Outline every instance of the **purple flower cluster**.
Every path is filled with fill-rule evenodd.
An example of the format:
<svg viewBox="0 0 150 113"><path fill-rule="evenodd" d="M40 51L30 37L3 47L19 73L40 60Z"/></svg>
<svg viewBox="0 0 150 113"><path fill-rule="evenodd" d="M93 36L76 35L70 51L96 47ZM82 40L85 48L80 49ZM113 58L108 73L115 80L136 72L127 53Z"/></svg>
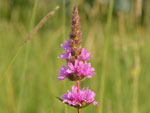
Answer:
<svg viewBox="0 0 150 113"><path fill-rule="evenodd" d="M67 51L65 52L66 53L62 52L60 57L57 58L61 59L65 59L69 61L72 59L75 59L75 56L72 55L71 52L70 40L66 40L65 43L66 44L61 44L61 46L63 49L63 50ZM91 59L90 54L90 52L86 52L88 51L84 48L82 48L81 53L79 57L80 60L87 61Z"/></svg>
<svg viewBox="0 0 150 113"><path fill-rule="evenodd" d="M65 43L66 44L61 44L61 47L64 48L62 49L66 51L66 53L62 52L60 57L57 58L62 59L70 60L72 55L71 54L70 40L66 40Z"/></svg>
<svg viewBox="0 0 150 113"><path fill-rule="evenodd" d="M91 59L90 54L90 52L86 52L88 51L84 48L80 48L82 49L80 54L78 55L80 56L75 56L71 54L72 50L71 52L70 40L66 40L65 43L66 44L61 44L61 46L65 52L66 53L62 52L60 57L57 58L62 59L63 59L67 60L67 64L68 68L64 66L61 67L61 71L59 73L60 75L58 77L59 80L64 80L62 79L69 78L70 80L74 80L83 79L84 77L88 78L91 78L94 73L95 75L94 69L95 68L91 67L91 63L87 63L87 61Z"/></svg>
<svg viewBox="0 0 150 113"><path fill-rule="evenodd" d="M70 78L71 81L72 79L71 80L72 76L74 78L81 79L85 77L90 78L92 78L92 75L96 73L92 71L94 71L94 68L91 67L91 63L83 62L84 61L75 60L75 63L74 64L70 62L67 63L68 68L67 68L64 66L61 67L61 71L59 72L60 74L58 77L59 80L62 80L66 78ZM74 77L75 76L77 77Z"/></svg>
<svg viewBox="0 0 150 113"><path fill-rule="evenodd" d="M67 62L67 66L62 65L58 78L59 80L63 80L66 78L67 78L72 81L76 81L77 85L77 87L73 86L72 88L72 92L69 91L65 94L60 97L63 99L63 103L66 103L72 106L77 107L81 107L88 104L93 103L94 105L98 105L98 103L94 101L96 94L87 88L88 89L82 88L84 89L80 90L80 82L78 82L84 78L92 78L92 75L95 74L94 69L95 68L91 67L91 63L89 63L90 58L91 60L90 53L86 49L81 47L82 40L81 35L82 34L81 31L78 12L77 7L75 7L73 13L72 19L72 23L70 37L69 39L65 41L65 44L61 44L61 46L65 52L62 52L59 58L60 59L65 59ZM80 111L79 108L78 110Z"/></svg>
<svg viewBox="0 0 150 113"><path fill-rule="evenodd" d="M94 99L96 95L96 94L87 88L85 89L84 87L83 89L79 91L79 94L77 91L77 87L73 86L72 87L72 92L69 91L65 94L60 97L64 99L63 102L64 103L66 103L72 106L80 106L80 107L85 105L88 104L92 103L93 105L97 105L99 104L95 101L94 100Z"/></svg>

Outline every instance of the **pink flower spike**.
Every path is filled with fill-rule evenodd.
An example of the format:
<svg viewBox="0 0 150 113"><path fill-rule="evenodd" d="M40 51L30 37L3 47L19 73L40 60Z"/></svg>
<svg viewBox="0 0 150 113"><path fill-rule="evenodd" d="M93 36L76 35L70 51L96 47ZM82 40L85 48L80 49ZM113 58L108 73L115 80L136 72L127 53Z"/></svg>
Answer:
<svg viewBox="0 0 150 113"><path fill-rule="evenodd" d="M71 25L71 32L69 36L69 39L65 40L65 43L60 45L62 48L64 52L61 53L60 57L57 58L61 59L65 59L67 65L66 66L62 66L60 71L59 73L58 80L63 80L66 78L67 78L71 81L76 81L76 86L72 86L72 91L70 91L68 90L65 94L61 95L61 98L57 97L60 101L66 104L74 107L77 108L78 113L81 113L81 109L87 106L92 104L96 106L98 106L99 105L97 101L95 101L95 98L96 94L92 91L87 88L80 89L81 86L80 85L81 80L84 80L84 78L92 78L93 74L96 74L93 67L92 68L91 63L87 62L91 59L90 52L87 51L85 47L84 49L81 44L82 44L82 34L81 30L80 19L77 6L75 6L73 10L72 20Z"/></svg>
<svg viewBox="0 0 150 113"><path fill-rule="evenodd" d="M80 58L85 61L90 60L91 59L90 54L90 52L87 52L87 51L84 47L81 52Z"/></svg>

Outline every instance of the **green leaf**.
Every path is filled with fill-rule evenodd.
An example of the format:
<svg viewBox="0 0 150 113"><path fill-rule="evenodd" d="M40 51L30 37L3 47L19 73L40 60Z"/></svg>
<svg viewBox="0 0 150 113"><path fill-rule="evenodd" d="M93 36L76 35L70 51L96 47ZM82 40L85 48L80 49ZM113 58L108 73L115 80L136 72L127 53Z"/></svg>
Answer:
<svg viewBox="0 0 150 113"><path fill-rule="evenodd" d="M81 109L86 107L90 105L92 102L81 106L77 105L79 106L75 106L69 105L68 103L64 103L66 104L77 109ZM59 97L55 97L62 102L63 100L63 99Z"/></svg>
<svg viewBox="0 0 150 113"><path fill-rule="evenodd" d="M58 100L63 101L63 99L59 97L56 97Z"/></svg>

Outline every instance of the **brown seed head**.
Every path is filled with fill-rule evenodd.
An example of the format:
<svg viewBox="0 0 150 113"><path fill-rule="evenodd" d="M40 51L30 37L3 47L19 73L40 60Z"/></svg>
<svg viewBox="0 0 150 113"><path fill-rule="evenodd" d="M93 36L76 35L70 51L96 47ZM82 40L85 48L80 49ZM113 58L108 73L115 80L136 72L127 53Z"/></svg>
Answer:
<svg viewBox="0 0 150 113"><path fill-rule="evenodd" d="M75 6L73 11L72 20L71 26L72 24L71 29L70 38L73 39L77 39L81 38L81 33L82 35L81 31L81 27L79 19L80 19L79 15L78 14L78 10L77 6Z"/></svg>
<svg viewBox="0 0 150 113"><path fill-rule="evenodd" d="M82 42L81 33L82 35L81 31L81 27L79 19L81 18L79 18L78 9L76 5L73 10L73 12L71 26L70 41L71 50L72 56L74 56L73 62L75 59L78 59L81 53L82 48L81 48L80 44L81 45Z"/></svg>

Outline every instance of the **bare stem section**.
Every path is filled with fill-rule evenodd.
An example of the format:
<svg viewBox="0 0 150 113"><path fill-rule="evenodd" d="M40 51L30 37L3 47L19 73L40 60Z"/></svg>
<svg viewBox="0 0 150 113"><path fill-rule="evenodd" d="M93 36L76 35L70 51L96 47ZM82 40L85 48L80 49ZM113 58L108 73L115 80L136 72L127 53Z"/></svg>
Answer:
<svg viewBox="0 0 150 113"><path fill-rule="evenodd" d="M78 109L78 113L81 113L81 109Z"/></svg>
<svg viewBox="0 0 150 113"><path fill-rule="evenodd" d="M28 42L32 37L43 25L44 24L45 24L48 19L49 18L53 16L55 12L55 11L59 9L59 6L58 6L53 10L51 11L44 17L42 19L39 23L32 31L29 35L25 40L24 43Z"/></svg>
<svg viewBox="0 0 150 113"><path fill-rule="evenodd" d="M77 89L78 94L80 90L80 81L78 80L76 81Z"/></svg>
<svg viewBox="0 0 150 113"><path fill-rule="evenodd" d="M77 90L78 94L80 90L80 81L78 79L76 82ZM78 113L81 113L81 109L78 109Z"/></svg>

